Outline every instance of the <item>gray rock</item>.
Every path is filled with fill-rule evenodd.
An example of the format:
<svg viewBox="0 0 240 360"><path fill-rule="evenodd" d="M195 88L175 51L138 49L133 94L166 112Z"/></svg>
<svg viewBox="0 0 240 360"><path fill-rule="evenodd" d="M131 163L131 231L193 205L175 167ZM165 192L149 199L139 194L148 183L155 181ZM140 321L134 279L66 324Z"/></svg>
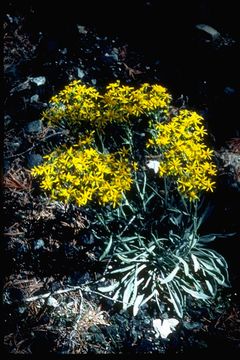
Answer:
<svg viewBox="0 0 240 360"><path fill-rule="evenodd" d="M212 39L212 40L216 40L216 39L221 37L221 35L217 30L210 26L205 24L197 24L196 27L197 29L202 31L208 34Z"/></svg>
<svg viewBox="0 0 240 360"><path fill-rule="evenodd" d="M119 52L117 48L113 48L113 49L110 55L115 59L113 60L119 61L118 54L119 56Z"/></svg>
<svg viewBox="0 0 240 360"><path fill-rule="evenodd" d="M32 134L41 132L42 128L42 121L40 120L36 120L34 121L33 121L29 123L25 126L25 129L27 133Z"/></svg>
<svg viewBox="0 0 240 360"><path fill-rule="evenodd" d="M37 94L33 95L30 99L30 103L34 103L39 101L39 96L40 95Z"/></svg>
<svg viewBox="0 0 240 360"><path fill-rule="evenodd" d="M191 322L183 321L183 325L185 329L189 330L200 329L203 325L202 323L198 322Z"/></svg>
<svg viewBox="0 0 240 360"><path fill-rule="evenodd" d="M38 250L44 247L45 244L43 240L41 239L37 239L39 240L35 240L34 243L34 250Z"/></svg>
<svg viewBox="0 0 240 360"><path fill-rule="evenodd" d="M91 79L91 83L95 86L97 84L97 80L95 79Z"/></svg>
<svg viewBox="0 0 240 360"><path fill-rule="evenodd" d="M26 307L22 306L21 305L18 309L18 311L21 315L22 314L28 309Z"/></svg>
<svg viewBox="0 0 240 360"><path fill-rule="evenodd" d="M18 77L19 75L19 67L15 64L12 64L8 65L4 65L4 74L6 78L14 78L14 79Z"/></svg>
<svg viewBox="0 0 240 360"><path fill-rule="evenodd" d="M67 48L62 48L64 49L59 49L59 52L63 54L64 55L68 54L67 53Z"/></svg>
<svg viewBox="0 0 240 360"><path fill-rule="evenodd" d="M11 165L10 161L6 160L4 160L3 163L3 170L4 174L8 172L10 169Z"/></svg>
<svg viewBox="0 0 240 360"><path fill-rule="evenodd" d="M30 90L31 88L30 81L28 78L27 80L21 83L10 90L10 95L14 94L15 92L19 92L27 90Z"/></svg>
<svg viewBox="0 0 240 360"><path fill-rule="evenodd" d="M20 140L19 141L15 141L11 142L11 150L14 152L16 152L20 147L22 143Z"/></svg>
<svg viewBox="0 0 240 360"><path fill-rule="evenodd" d="M41 86L45 84L46 82L46 77L44 76L41 76L37 77L33 77L35 78L31 77L29 79L30 81L38 86Z"/></svg>
<svg viewBox="0 0 240 360"><path fill-rule="evenodd" d="M86 31L85 26L79 25L77 25L78 31L80 34L87 34L87 29Z"/></svg>
<svg viewBox="0 0 240 360"><path fill-rule="evenodd" d="M30 154L29 156L28 154L27 161L28 167L31 168L35 166L36 166L40 165L43 161L43 159L41 155L37 154Z"/></svg>
<svg viewBox="0 0 240 360"><path fill-rule="evenodd" d="M112 53L106 53L103 55L107 58L109 58L114 61L118 61L119 60L118 57L118 51L115 47L111 52Z"/></svg>
<svg viewBox="0 0 240 360"><path fill-rule="evenodd" d="M59 303L58 302L54 297L50 296L47 301L47 305L51 307L54 307L55 308L59 306Z"/></svg>
<svg viewBox="0 0 240 360"><path fill-rule="evenodd" d="M226 86L224 89L224 93L229 96L234 95L236 92L237 91L233 88L229 86Z"/></svg>
<svg viewBox="0 0 240 360"><path fill-rule="evenodd" d="M11 123L12 123L12 119L10 115L5 115L4 118L4 127L7 128L8 128Z"/></svg>
<svg viewBox="0 0 240 360"><path fill-rule="evenodd" d="M78 78L82 79L85 75L85 73L79 68L77 68L77 74Z"/></svg>

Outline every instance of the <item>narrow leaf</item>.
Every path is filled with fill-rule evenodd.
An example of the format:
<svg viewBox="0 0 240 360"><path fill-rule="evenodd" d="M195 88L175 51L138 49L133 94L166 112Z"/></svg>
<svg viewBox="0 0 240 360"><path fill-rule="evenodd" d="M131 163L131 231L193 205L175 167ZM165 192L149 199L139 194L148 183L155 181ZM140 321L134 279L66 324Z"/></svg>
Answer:
<svg viewBox="0 0 240 360"><path fill-rule="evenodd" d="M216 239L216 235L210 234L206 235L200 237L200 242L202 242L206 243L214 241Z"/></svg>
<svg viewBox="0 0 240 360"><path fill-rule="evenodd" d="M173 281L173 279L179 270L179 265L177 265L171 273L165 278L164 279L160 279L160 283L163 284L165 284L171 281L172 279Z"/></svg>
<svg viewBox="0 0 240 360"><path fill-rule="evenodd" d="M178 260L182 263L184 268L184 272L186 276L189 276L189 266L185 260L178 256L175 257L179 259Z"/></svg>
<svg viewBox="0 0 240 360"><path fill-rule="evenodd" d="M114 270L110 272L111 274L118 273L122 273L132 269L136 266L134 265L129 265L131 266L126 266L126 267Z"/></svg>
<svg viewBox="0 0 240 360"><path fill-rule="evenodd" d="M209 296L205 294L202 292L200 293L191 289L190 289L183 285L181 285L184 290L188 293L195 298L204 300L209 299Z"/></svg>
<svg viewBox="0 0 240 360"><path fill-rule="evenodd" d="M136 316L139 310L140 305L144 297L144 295L142 294L140 295L138 295L135 300L133 308L133 316Z"/></svg>
<svg viewBox="0 0 240 360"><path fill-rule="evenodd" d="M100 261L105 258L108 254L112 245L112 237L113 239L112 234L109 239L108 245L107 246L104 252L100 257L99 259Z"/></svg>
<svg viewBox="0 0 240 360"><path fill-rule="evenodd" d="M123 310L126 310L129 305L129 301L131 294L132 296L133 288L133 280L131 279L128 284L124 292L123 297Z"/></svg>
<svg viewBox="0 0 240 360"><path fill-rule="evenodd" d="M193 254L191 254L191 259L192 257L194 267L194 271L196 272L200 269L200 265L198 261L196 256Z"/></svg>
<svg viewBox="0 0 240 360"><path fill-rule="evenodd" d="M102 292L110 292L114 290L119 286L119 282L117 282L115 283L105 287L98 287L98 290Z"/></svg>
<svg viewBox="0 0 240 360"><path fill-rule="evenodd" d="M170 296L170 300L172 303L177 314L181 319L183 315L183 311L181 302L179 298L175 292L171 290L170 286L167 284L168 291Z"/></svg>

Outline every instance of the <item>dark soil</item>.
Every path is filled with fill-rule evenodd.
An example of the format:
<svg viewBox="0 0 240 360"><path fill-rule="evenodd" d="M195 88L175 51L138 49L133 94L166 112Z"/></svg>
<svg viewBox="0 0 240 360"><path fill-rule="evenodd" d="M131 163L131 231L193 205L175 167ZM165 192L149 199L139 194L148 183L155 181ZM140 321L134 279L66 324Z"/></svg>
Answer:
<svg viewBox="0 0 240 360"><path fill-rule="evenodd" d="M5 84L4 115L3 202L4 217L3 268L3 329L5 354L24 354L54 353L63 354L157 354L168 355L216 352L229 354L240 352L240 284L239 253L240 229L239 224L240 202L240 133L238 109L240 92L238 71L240 38L236 22L236 10L232 1L228 1L226 8L215 1L209 3L203 0L187 6L184 1L174 7L171 1L162 8L157 1L140 1L130 8L127 1L101 2L83 1L77 13L76 2L58 4L51 9L41 3L8 1L5 7L4 16L4 78ZM60 291L92 282L103 276L105 265L98 261L99 249L87 231L88 218L83 209L74 206L64 207L49 201L33 180L29 170L43 161L43 156L51 151L55 146L65 142L65 134L50 128L41 122L41 113L46 107L50 97L74 79L81 79L85 83L100 88L119 78L123 83L137 85L146 82L163 84L173 94L176 107L186 105L202 114L207 120L211 146L215 149L219 170L217 191L208 199L211 206L211 211L202 231L226 234L213 243L213 247L225 257L229 265L231 288L220 291L212 307L205 307L193 302L176 331L167 340L156 338L151 321L156 315L150 306L143 308L135 318L127 311L122 311L120 306L92 292L84 292L74 289L65 293ZM215 42L194 26L199 23L206 23L217 29L226 41ZM40 296L46 293L52 293L52 303ZM40 297L32 301L27 299L34 296Z"/></svg>

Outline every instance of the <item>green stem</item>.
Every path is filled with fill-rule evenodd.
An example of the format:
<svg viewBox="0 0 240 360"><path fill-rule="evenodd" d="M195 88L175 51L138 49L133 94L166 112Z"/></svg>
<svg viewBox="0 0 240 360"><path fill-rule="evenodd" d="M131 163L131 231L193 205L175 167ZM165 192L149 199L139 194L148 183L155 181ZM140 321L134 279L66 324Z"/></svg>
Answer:
<svg viewBox="0 0 240 360"><path fill-rule="evenodd" d="M165 209L167 209L168 205L168 192L167 179L165 175L164 177L164 199Z"/></svg>
<svg viewBox="0 0 240 360"><path fill-rule="evenodd" d="M98 129L96 127L96 133L100 142L101 146L102 153L105 153L105 147L103 142L102 135L100 134Z"/></svg>
<svg viewBox="0 0 240 360"><path fill-rule="evenodd" d="M197 219L198 203L196 202L194 202L193 207L194 205L193 214L193 220L194 232L194 236L196 236L198 227L197 224Z"/></svg>

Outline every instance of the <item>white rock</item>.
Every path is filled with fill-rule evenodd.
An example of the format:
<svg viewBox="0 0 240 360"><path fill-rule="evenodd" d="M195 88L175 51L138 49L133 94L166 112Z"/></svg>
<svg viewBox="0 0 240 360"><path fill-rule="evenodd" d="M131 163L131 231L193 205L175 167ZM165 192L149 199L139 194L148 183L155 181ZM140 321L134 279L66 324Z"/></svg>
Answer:
<svg viewBox="0 0 240 360"><path fill-rule="evenodd" d="M29 80L34 83L38 86L44 85L46 82L46 77L44 76L40 76L38 77L30 77Z"/></svg>
<svg viewBox="0 0 240 360"><path fill-rule="evenodd" d="M156 338L160 337L159 336L164 339L166 339L170 333L171 334L174 330L175 332L175 327L177 326L179 322L177 319L171 318L169 319L164 319L163 321L160 319L154 319L153 321L153 325L154 329L156 332Z"/></svg>
<svg viewBox="0 0 240 360"><path fill-rule="evenodd" d="M59 304L57 300L51 296L50 296L47 301L47 305L55 308L59 306Z"/></svg>
<svg viewBox="0 0 240 360"><path fill-rule="evenodd" d="M155 173L158 173L160 163L158 162L160 161L155 160L151 160L146 164L149 169L153 169Z"/></svg>

